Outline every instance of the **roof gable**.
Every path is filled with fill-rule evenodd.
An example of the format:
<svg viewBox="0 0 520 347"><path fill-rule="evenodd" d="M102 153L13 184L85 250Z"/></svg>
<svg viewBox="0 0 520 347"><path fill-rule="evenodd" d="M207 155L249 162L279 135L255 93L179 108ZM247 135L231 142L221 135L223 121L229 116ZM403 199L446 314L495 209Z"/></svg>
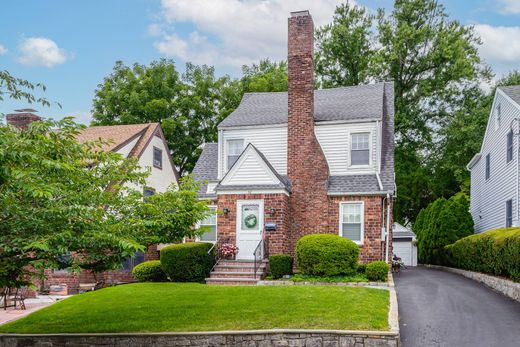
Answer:
<svg viewBox="0 0 520 347"><path fill-rule="evenodd" d="M232 167L226 174L220 182L220 186L240 186L252 184L259 185L281 185L282 183L280 177L274 169L268 162L264 156L251 144L249 144Z"/></svg>

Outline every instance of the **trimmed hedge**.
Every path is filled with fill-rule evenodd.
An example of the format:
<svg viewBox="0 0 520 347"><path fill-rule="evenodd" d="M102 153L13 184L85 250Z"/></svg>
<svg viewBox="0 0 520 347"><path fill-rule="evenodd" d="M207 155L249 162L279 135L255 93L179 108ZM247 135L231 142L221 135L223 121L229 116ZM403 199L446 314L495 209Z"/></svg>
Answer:
<svg viewBox="0 0 520 347"><path fill-rule="evenodd" d="M360 263L359 262L357 269L357 273L364 274L366 273L366 264Z"/></svg>
<svg viewBox="0 0 520 347"><path fill-rule="evenodd" d="M326 276L347 275L355 273L357 268L359 253L359 247L352 241L338 235L328 234L315 234L304 236L298 240L296 247L296 256L299 268L302 273L309 275Z"/></svg>
<svg viewBox="0 0 520 347"><path fill-rule="evenodd" d="M275 255L269 256L269 274L274 278L280 278L286 275L292 275L293 259L290 255L280 254Z"/></svg>
<svg viewBox="0 0 520 347"><path fill-rule="evenodd" d="M134 267L132 271L132 275L137 281L142 282L162 282L167 281L167 277L165 273L162 268L160 260L155 260L151 261L147 261L139 264Z"/></svg>
<svg viewBox="0 0 520 347"><path fill-rule="evenodd" d="M389 270L389 266L386 262L382 261L375 261L366 265L365 273L366 273L367 278L371 281L380 281L382 282L387 280L387 278Z"/></svg>
<svg viewBox="0 0 520 347"><path fill-rule="evenodd" d="M452 244L445 247L449 261L449 265L467 270L481 272L499 276L504 276L510 278L515 281L520 282L520 228L517 227L513 228L505 228L492 230L482 233L469 236L461 239Z"/></svg>
<svg viewBox="0 0 520 347"><path fill-rule="evenodd" d="M214 244L202 242L187 242L187 243L171 245L160 250L160 257L163 270L167 274L171 281L178 282L201 282L208 277L214 262L214 257L209 255L208 252Z"/></svg>

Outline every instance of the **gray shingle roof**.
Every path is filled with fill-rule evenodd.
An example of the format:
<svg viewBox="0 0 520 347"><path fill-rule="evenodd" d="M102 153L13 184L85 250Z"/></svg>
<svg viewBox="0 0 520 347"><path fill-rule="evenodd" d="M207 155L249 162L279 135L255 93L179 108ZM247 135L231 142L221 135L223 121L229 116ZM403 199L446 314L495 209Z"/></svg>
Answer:
<svg viewBox="0 0 520 347"><path fill-rule="evenodd" d="M520 105L520 85L515 85L517 86L505 86L497 87L500 89L508 96L519 105Z"/></svg>
<svg viewBox="0 0 520 347"><path fill-rule="evenodd" d="M363 193L368 193L379 192L380 188L375 174L365 174L361 175L333 176L329 176L328 185L328 194L340 194Z"/></svg>
<svg viewBox="0 0 520 347"><path fill-rule="evenodd" d="M209 198L211 199L216 198L216 194L207 194L207 184L205 181L212 182L210 181L217 182L218 174L218 143L206 143L200 156L193 170L192 174L195 180L200 183L199 193L198 194L199 198Z"/></svg>
<svg viewBox="0 0 520 347"><path fill-rule="evenodd" d="M315 110L314 114L316 122L323 121L346 120L381 119L384 106L384 91L386 83L378 83L376 84L316 90L314 95L315 101ZM219 128L242 126L261 125L282 124L287 123L288 113L288 96L286 91L276 93L249 93L245 94L238 108L219 124Z"/></svg>

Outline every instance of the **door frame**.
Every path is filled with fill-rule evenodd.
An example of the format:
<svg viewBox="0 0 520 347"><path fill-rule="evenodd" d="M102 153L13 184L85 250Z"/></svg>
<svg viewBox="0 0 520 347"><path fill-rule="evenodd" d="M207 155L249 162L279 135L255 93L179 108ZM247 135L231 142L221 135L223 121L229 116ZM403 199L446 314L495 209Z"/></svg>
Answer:
<svg viewBox="0 0 520 347"><path fill-rule="evenodd" d="M243 230L241 229L242 221L242 206L245 205L258 204L259 208L259 217L258 228L259 228L258 232L259 238L258 243L262 237L262 233L264 222L264 199L242 199L236 201L236 221L235 234L236 246L239 247L239 252L237 255L237 260L240 253L239 238L239 233ZM248 258L240 258L243 259L250 259ZM253 234L253 232L250 233Z"/></svg>

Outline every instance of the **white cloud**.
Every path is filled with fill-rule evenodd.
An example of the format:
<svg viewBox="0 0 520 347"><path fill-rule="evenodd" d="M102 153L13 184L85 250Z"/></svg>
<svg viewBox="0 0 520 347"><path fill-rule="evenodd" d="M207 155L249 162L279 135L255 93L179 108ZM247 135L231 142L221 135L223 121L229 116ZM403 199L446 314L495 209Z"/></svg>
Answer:
<svg viewBox="0 0 520 347"><path fill-rule="evenodd" d="M269 1L249 0L162 0L162 22L153 24L149 32L159 33L157 25L162 27L162 34L155 44L156 49L166 56L196 63L204 63L212 65L236 67L254 62L266 57L277 60L286 59L287 45L287 19L291 11L308 9L313 17L316 27L329 23L332 19L335 8L342 0L273 0ZM175 24L186 23L193 25L194 29L189 35L181 35L175 31Z"/></svg>
<svg viewBox="0 0 520 347"><path fill-rule="evenodd" d="M503 14L509 15L514 14L520 14L520 1L518 0L498 0L499 6L499 12Z"/></svg>
<svg viewBox="0 0 520 347"><path fill-rule="evenodd" d="M53 40L43 37L33 37L24 39L19 46L19 50L21 54L18 59L18 62L25 65L51 67L64 63L69 58L69 54L64 50L58 47L58 46Z"/></svg>
<svg viewBox="0 0 520 347"><path fill-rule="evenodd" d="M485 61L492 66L495 72L502 74L513 68L520 69L520 27L491 26L486 24L478 24L474 26L476 31L480 36L483 43L480 49L480 54Z"/></svg>
<svg viewBox="0 0 520 347"><path fill-rule="evenodd" d="M58 118L70 117L74 117L74 121L88 126L92 120L92 115L90 112L86 111L76 111L72 112L69 112Z"/></svg>
<svg viewBox="0 0 520 347"><path fill-rule="evenodd" d="M1 43L0 45L0 55L3 55L7 53L8 51L8 49L4 47Z"/></svg>

